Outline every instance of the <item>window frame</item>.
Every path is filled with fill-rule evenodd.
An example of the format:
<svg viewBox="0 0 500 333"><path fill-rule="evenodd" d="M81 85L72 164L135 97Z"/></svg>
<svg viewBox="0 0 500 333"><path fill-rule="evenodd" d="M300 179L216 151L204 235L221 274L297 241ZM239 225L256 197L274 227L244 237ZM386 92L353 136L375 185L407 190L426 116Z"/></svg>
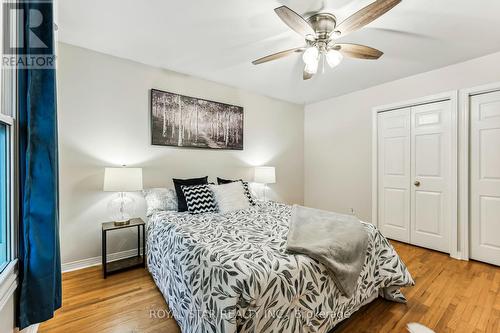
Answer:
<svg viewBox="0 0 500 333"><path fill-rule="evenodd" d="M0 312L17 288L18 284L18 252L17 248L18 242L18 201L19 192L18 171L18 123L16 118L17 114L18 99L17 92L17 67L6 68L2 67L0 70L1 75L0 80L0 122L6 124L8 129L9 153L10 160L8 181L9 199L8 233L10 234L9 242L8 257L9 261L0 273ZM3 39L3 18L4 0L0 5L0 43ZM19 20L10 27L15 27L16 31L11 31L11 38L19 38L17 30ZM3 49L1 52L3 56Z"/></svg>
<svg viewBox="0 0 500 333"><path fill-rule="evenodd" d="M7 262L5 266L2 267L0 262L0 275L3 271L13 259L14 255L13 240L13 231L14 221L13 217L14 207L14 185L13 187L14 177L13 173L14 165L14 161L13 154L14 150L13 137L13 130L14 120L12 117L0 114L0 123L6 127L6 138L7 142L6 153L9 162L6 166L7 170L7 176L6 187L7 191L6 200L7 198L6 206L8 206L6 220L7 220L6 235L7 250L6 257Z"/></svg>
<svg viewBox="0 0 500 333"><path fill-rule="evenodd" d="M16 197L15 174L16 164L15 166L16 136L16 123L14 117L5 115L0 113L0 123L7 125L8 154L10 161L8 168L7 186L8 190L8 203L9 210L7 218L7 231L9 238L7 241L8 245L7 254L7 263L0 273L0 311L5 304L17 287L17 254L16 247L17 241L16 236L17 227L15 210L17 202Z"/></svg>

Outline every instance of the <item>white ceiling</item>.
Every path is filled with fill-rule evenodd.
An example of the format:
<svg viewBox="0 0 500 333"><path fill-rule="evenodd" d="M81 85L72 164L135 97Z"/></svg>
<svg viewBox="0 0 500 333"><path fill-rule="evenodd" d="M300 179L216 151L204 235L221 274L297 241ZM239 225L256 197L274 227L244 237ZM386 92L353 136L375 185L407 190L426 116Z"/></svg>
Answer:
<svg viewBox="0 0 500 333"><path fill-rule="evenodd" d="M58 0L59 36L61 41L112 55L242 88L291 102L308 103L344 94L393 80L495 52L500 50L500 18L500 0L405 0L385 15L361 30L340 40L347 42L365 44L382 50L385 54L379 61L345 59L342 64L333 70L329 69L309 81L302 81L302 64L299 54L257 66L252 65L250 61L265 55L304 44L302 38L286 26L275 14L273 9L283 4L302 14L319 10L321 7L336 14L340 21L371 1L367 0L284 0L278 1L258 0Z"/></svg>

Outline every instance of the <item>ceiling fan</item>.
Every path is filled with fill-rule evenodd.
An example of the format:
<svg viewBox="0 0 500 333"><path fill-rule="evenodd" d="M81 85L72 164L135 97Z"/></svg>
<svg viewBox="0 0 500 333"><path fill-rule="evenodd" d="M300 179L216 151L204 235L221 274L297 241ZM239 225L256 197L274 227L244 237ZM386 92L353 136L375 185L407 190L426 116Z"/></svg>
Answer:
<svg viewBox="0 0 500 333"><path fill-rule="evenodd" d="M332 68L338 65L342 60L344 56L353 58L375 60L380 58L383 54L383 52L368 46L344 43L337 43L336 39L343 37L361 28L370 23L390 10L403 0L377 0L363 8L337 25L336 16L330 13L322 12L313 15L305 19L291 9L286 6L282 6L275 9L276 13L285 24L286 24L293 30L305 38L306 45L286 50L260 58L252 62L255 65L278 59L294 53L303 53L302 57L305 64L303 75L303 79L307 80L313 77L317 73L320 62L324 65L325 61Z"/></svg>

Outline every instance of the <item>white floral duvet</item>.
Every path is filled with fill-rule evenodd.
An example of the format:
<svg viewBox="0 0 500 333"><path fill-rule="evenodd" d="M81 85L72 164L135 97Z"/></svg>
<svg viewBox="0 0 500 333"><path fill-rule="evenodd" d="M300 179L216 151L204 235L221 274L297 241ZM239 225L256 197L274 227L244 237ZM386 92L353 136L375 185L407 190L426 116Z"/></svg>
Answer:
<svg viewBox="0 0 500 333"><path fill-rule="evenodd" d="M378 294L390 300L405 302L404 296L399 292L399 287L413 285L413 281L405 266L393 248L373 225L363 224L370 236L365 263L358 281L357 290L351 298L344 297L322 264L304 255L285 254L285 249L291 206L275 203L260 203L247 210L223 214L214 213L195 215L172 212L157 212L150 218L147 229L147 259L149 269L157 285L163 294L183 333L208 332L327 332L341 321L347 318Z"/></svg>

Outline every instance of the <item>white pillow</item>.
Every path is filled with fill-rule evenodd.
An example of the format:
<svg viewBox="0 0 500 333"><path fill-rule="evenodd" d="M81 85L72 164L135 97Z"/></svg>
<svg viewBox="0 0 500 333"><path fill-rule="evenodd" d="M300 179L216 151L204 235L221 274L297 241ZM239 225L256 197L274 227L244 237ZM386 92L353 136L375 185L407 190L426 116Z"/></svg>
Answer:
<svg viewBox="0 0 500 333"><path fill-rule="evenodd" d="M242 183L238 181L226 184L218 185L210 185L215 197L219 212L223 213L240 210L246 209L250 208L250 203Z"/></svg>
<svg viewBox="0 0 500 333"><path fill-rule="evenodd" d="M158 211L177 211L177 198L176 193L174 189L160 188L152 188L143 190L143 194L145 198L147 206L147 217Z"/></svg>

